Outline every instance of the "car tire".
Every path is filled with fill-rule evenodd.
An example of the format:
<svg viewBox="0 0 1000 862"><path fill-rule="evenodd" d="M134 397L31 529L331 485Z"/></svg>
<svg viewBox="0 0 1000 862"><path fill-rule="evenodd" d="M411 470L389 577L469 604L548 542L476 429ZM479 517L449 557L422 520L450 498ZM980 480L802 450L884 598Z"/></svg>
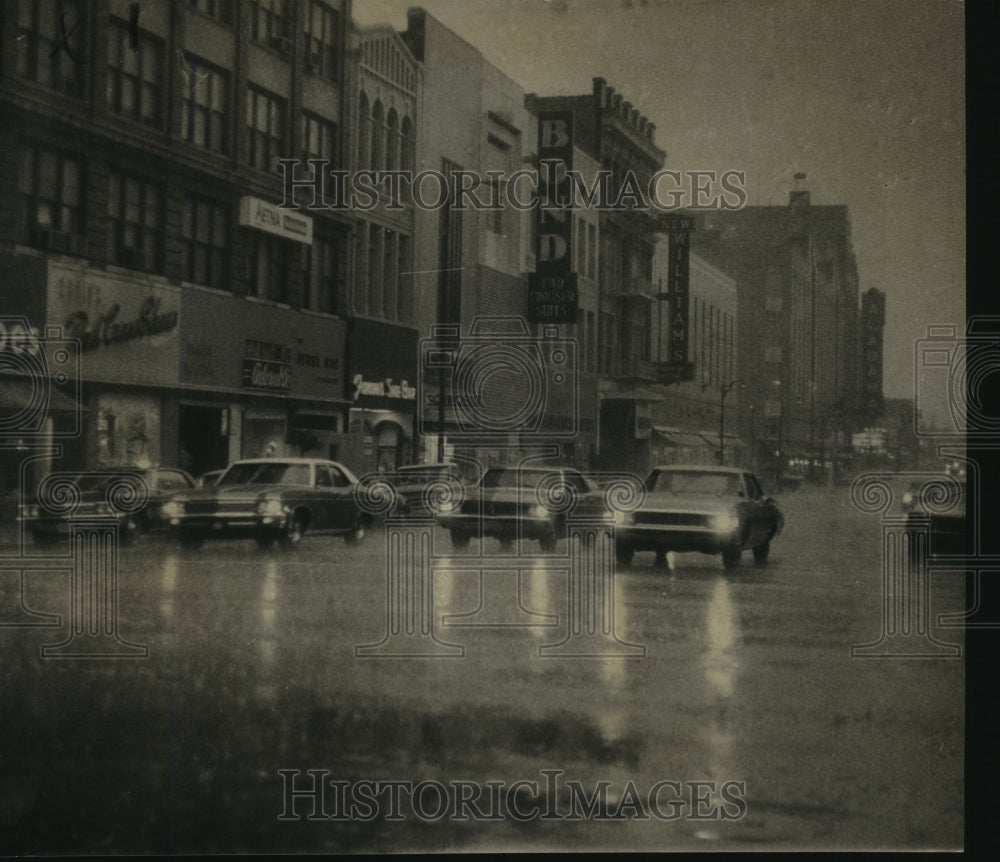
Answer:
<svg viewBox="0 0 1000 862"><path fill-rule="evenodd" d="M287 526L284 532L280 537L280 543L283 550L292 550L300 544L306 528L305 520L300 512L297 511L292 513Z"/></svg>
<svg viewBox="0 0 1000 862"><path fill-rule="evenodd" d="M555 552L557 545L557 536L553 533L549 533L539 538L539 542L540 550L544 553L551 553Z"/></svg>
<svg viewBox="0 0 1000 862"><path fill-rule="evenodd" d="M763 564L767 562L769 556L770 544L770 539L768 541L753 548L753 553L755 564Z"/></svg>
<svg viewBox="0 0 1000 862"><path fill-rule="evenodd" d="M471 538L470 534L459 530L450 530L450 537L453 548L461 550L466 548L469 546Z"/></svg>
<svg viewBox="0 0 1000 862"><path fill-rule="evenodd" d="M722 553L722 557L724 568L729 569L733 569L739 565L742 555L742 548L738 545L730 545L725 548Z"/></svg>
<svg viewBox="0 0 1000 862"><path fill-rule="evenodd" d="M617 564L623 566L631 566L635 552L633 548L620 542L615 544L615 556Z"/></svg>
<svg viewBox="0 0 1000 862"><path fill-rule="evenodd" d="M352 529L344 536L346 544L353 547L361 545L365 537L367 526L365 519L359 518Z"/></svg>

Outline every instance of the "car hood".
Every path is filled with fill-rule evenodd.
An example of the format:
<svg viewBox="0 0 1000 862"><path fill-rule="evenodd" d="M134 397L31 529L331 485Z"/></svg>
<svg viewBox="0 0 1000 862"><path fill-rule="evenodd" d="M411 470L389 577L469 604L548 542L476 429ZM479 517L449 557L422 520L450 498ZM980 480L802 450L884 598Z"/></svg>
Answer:
<svg viewBox="0 0 1000 862"><path fill-rule="evenodd" d="M242 498L254 498L273 493L279 493L283 491L301 491L310 490L303 486L293 486L277 484L263 484L250 483L246 484L220 485L202 487L181 492L174 496L177 500L201 500L218 499L222 500Z"/></svg>
<svg viewBox="0 0 1000 862"><path fill-rule="evenodd" d="M647 492L645 500L639 510L650 510L680 512L703 512L707 513L728 512L743 502L742 498L730 496L721 496L713 494L702 495L688 494L676 494L665 492Z"/></svg>

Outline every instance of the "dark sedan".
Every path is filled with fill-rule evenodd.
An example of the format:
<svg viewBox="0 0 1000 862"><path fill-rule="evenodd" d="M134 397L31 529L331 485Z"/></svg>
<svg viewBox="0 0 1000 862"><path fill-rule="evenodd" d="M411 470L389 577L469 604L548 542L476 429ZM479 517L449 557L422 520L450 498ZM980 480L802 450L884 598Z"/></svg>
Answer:
<svg viewBox="0 0 1000 862"><path fill-rule="evenodd" d="M771 541L783 528L784 518L773 498L765 496L758 479L752 474L737 468L669 465L654 468L645 481L646 498L637 511L617 516L616 553L618 562L628 565L636 551L655 551L660 561L668 551L721 554L725 568L732 568L739 563L743 550L752 548L755 561L761 564L767 560Z"/></svg>
<svg viewBox="0 0 1000 862"><path fill-rule="evenodd" d="M34 499L20 508L20 519L37 545L50 545L69 534L71 518L86 516L115 516L119 523L119 536L122 543L129 544L145 532L166 526L166 520L162 511L163 505L177 493L194 487L194 480L185 471L171 468L147 468L120 467L97 471L52 474L40 484Z"/></svg>
<svg viewBox="0 0 1000 862"><path fill-rule="evenodd" d="M450 532L453 546L458 549L467 547L472 536L494 537L499 539L503 547L508 547L518 538L537 540L542 551L548 553L554 551L559 538L565 536L567 516L590 513L608 518L602 491L577 470L563 467L513 467L497 466L488 469L466 499L449 512L446 505L437 521Z"/></svg>
<svg viewBox="0 0 1000 862"><path fill-rule="evenodd" d="M233 463L213 485L178 494L164 509L182 544L189 547L197 547L207 538L252 537L262 549L278 542L283 548L296 547L306 532L343 535L348 544L360 544L371 521L370 516L359 509L354 493L358 480L346 466L336 462L316 459L289 458L244 460Z"/></svg>
<svg viewBox="0 0 1000 862"><path fill-rule="evenodd" d="M902 507L907 513L907 528L916 533L924 524L929 522L929 556L933 558L943 556L955 556L967 553L966 486L963 475L959 478L947 477L939 481L913 483L902 498Z"/></svg>
<svg viewBox="0 0 1000 862"><path fill-rule="evenodd" d="M454 463L430 463L429 464L411 465L398 468L386 477L393 485L403 510L410 514L426 514L432 510L430 504L434 495L461 495L464 484L459 469Z"/></svg>

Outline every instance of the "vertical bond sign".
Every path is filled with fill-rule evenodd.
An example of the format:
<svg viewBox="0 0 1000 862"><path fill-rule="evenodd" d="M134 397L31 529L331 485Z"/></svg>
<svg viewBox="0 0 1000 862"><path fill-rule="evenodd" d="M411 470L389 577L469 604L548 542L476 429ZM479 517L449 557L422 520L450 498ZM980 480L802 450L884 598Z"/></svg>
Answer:
<svg viewBox="0 0 1000 862"><path fill-rule="evenodd" d="M539 159L536 260L536 273L529 277L528 298L528 322L556 324L576 322L578 298L576 276L572 271L572 212L569 206L571 198L567 173L572 167L573 131L573 113L564 111L548 111L539 113L538 155Z"/></svg>

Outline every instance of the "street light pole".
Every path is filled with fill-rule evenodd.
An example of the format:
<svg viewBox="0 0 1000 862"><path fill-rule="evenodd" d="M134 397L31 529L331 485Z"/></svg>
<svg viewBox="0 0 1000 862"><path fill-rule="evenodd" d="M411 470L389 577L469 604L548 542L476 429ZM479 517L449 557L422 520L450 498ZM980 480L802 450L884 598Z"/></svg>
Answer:
<svg viewBox="0 0 1000 862"><path fill-rule="evenodd" d="M732 388L738 384L742 387L744 385L742 380L734 380L720 386L720 413L719 436L719 447L718 454L720 466L724 466L725 462L725 400L726 396Z"/></svg>

